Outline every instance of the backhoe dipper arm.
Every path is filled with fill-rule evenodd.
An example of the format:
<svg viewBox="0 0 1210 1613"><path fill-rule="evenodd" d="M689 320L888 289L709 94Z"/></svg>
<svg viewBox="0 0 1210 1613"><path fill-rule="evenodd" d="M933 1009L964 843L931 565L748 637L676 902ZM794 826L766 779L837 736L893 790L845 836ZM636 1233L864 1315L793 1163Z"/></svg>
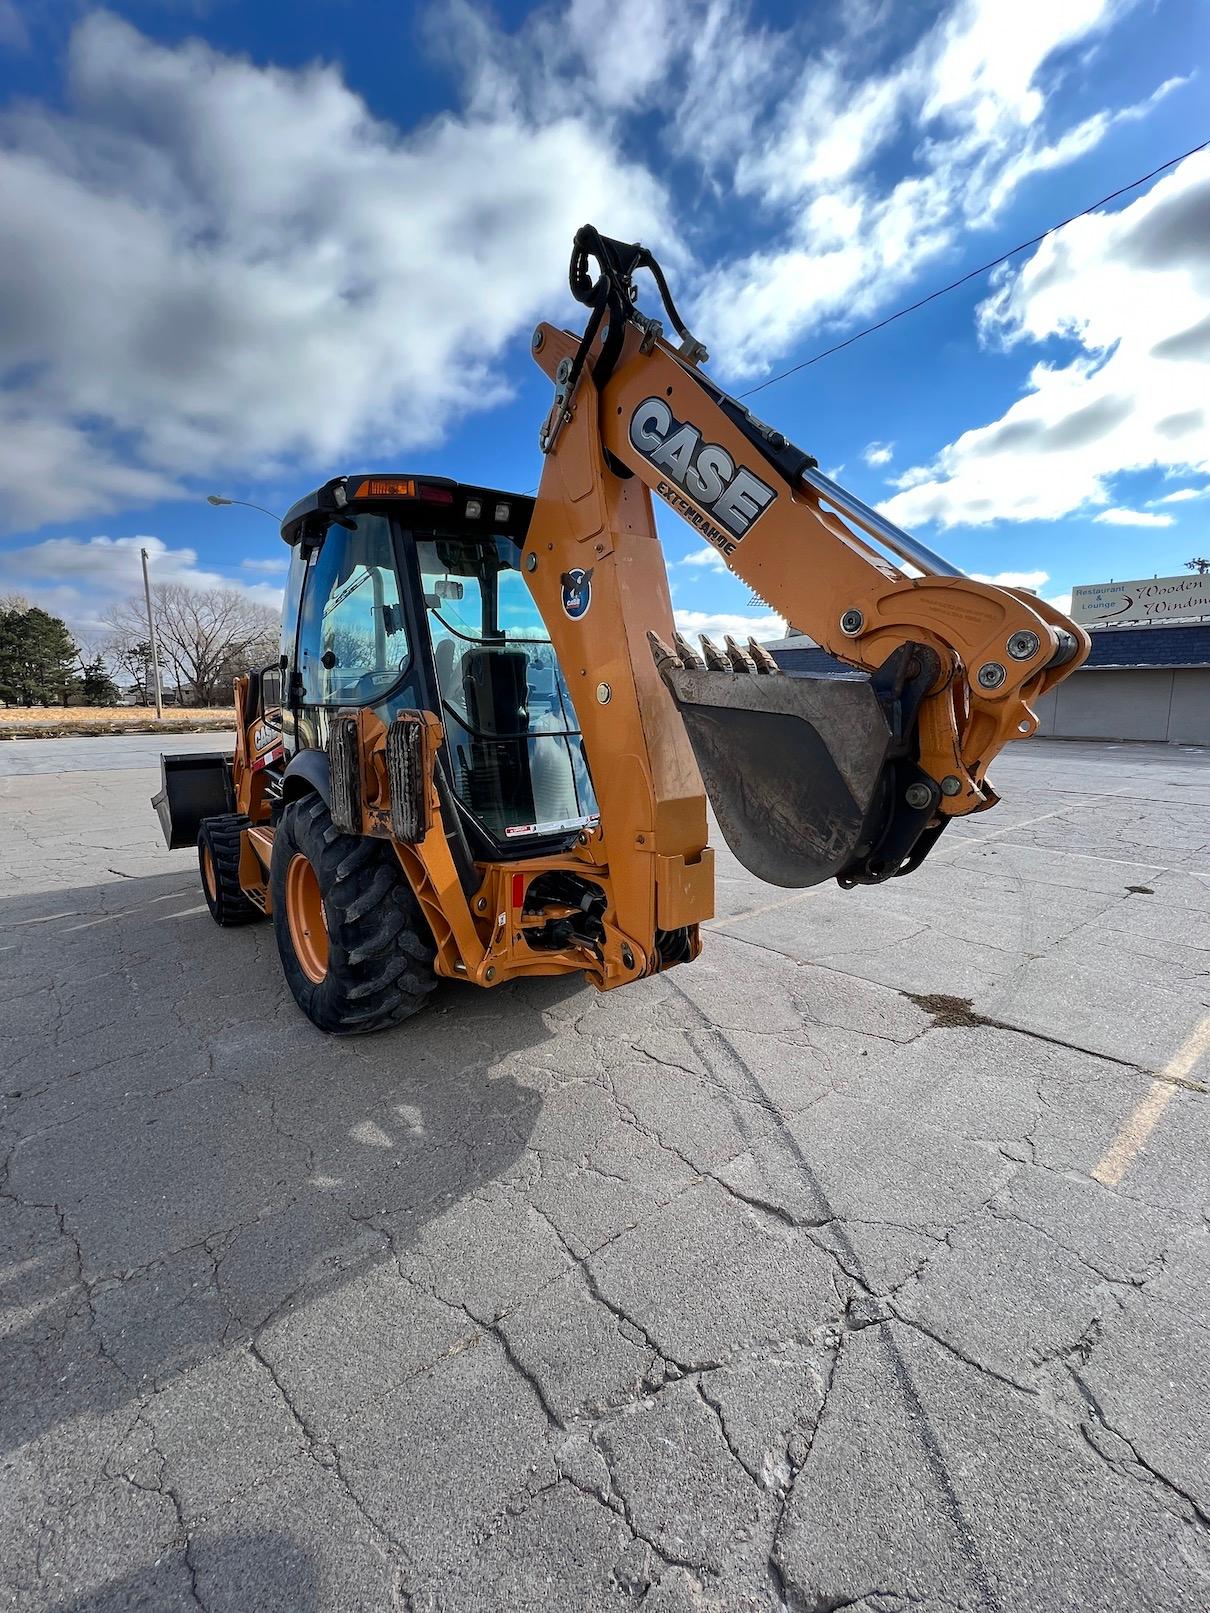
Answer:
<svg viewBox="0 0 1210 1613"><path fill-rule="evenodd" d="M568 667L580 659L599 683L592 614L608 617L613 660L624 647L646 745L629 747L655 775L667 740L667 701L650 688L640 642L651 630L662 679L685 720L706 784L732 849L763 877L798 886L835 874L845 884L876 881L916 866L949 818L994 805L987 766L1007 741L1036 732L1035 700L1086 659L1091 641L1060 612L1034 595L973 581L823 475L814 461L711 382L698 366L705 352L684 328L650 253L584 229L576 237L571 289L594 310L581 337L541 324L533 335L534 358L555 383L555 399L540 435L546 461L530 544L539 565L542 546L559 555L560 574L591 573L591 612L575 619L556 595L547 617ZM654 535L647 489L677 511L754 591L789 622L868 678L777 681L793 688L775 692L752 651L704 643L702 656L672 634L666 577L644 546ZM650 269L682 341L678 351L635 306L634 274ZM754 847L763 826L793 839L795 814L810 841L805 856L764 857ZM590 763L601 786L590 713L581 710ZM812 741L784 748L805 722ZM643 579L636 589L626 582L638 566Z"/></svg>

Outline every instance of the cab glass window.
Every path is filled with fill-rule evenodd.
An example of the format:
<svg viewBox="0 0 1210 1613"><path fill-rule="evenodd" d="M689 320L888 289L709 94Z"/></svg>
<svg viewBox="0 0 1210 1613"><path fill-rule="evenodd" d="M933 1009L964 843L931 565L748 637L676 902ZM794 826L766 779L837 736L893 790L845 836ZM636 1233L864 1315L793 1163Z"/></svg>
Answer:
<svg viewBox="0 0 1210 1613"><path fill-rule="evenodd" d="M456 793L489 833L499 840L566 832L596 820L597 808L578 720L563 674L520 566L520 548L510 537L488 538L418 538L416 545Z"/></svg>
<svg viewBox="0 0 1210 1613"><path fill-rule="evenodd" d="M299 663L304 703L323 705L367 705L381 700L406 669L410 653L399 589L390 521L379 514L361 513L348 528L333 523L320 548L311 555L304 593L299 639Z"/></svg>

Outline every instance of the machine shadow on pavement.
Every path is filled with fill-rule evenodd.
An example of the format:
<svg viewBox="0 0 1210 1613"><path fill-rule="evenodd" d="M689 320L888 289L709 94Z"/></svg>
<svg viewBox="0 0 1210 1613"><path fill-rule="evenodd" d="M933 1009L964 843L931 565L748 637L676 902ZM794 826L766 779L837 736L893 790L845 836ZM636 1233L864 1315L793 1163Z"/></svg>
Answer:
<svg viewBox="0 0 1210 1613"><path fill-rule="evenodd" d="M0 1024L0 1159L6 1303L24 1322L4 1339L0 1447L7 1451L80 1411L110 1411L256 1333L272 1319L378 1263L404 1255L425 1223L516 1166L542 1099L509 1071L528 1068L550 1034L543 1017L585 992L578 980L521 981L494 994L448 987L407 1027L364 1039L325 1038L297 1011L278 969L271 925L221 932L210 922L189 872L12 898L0 906L0 959L13 982Z"/></svg>
<svg viewBox="0 0 1210 1613"><path fill-rule="evenodd" d="M190 1554L204 1587L215 1581L232 1589L240 1588L246 1599L245 1606L266 1613L316 1613L321 1606L318 1576L313 1554L295 1538L279 1529L252 1533L200 1534L191 1541ZM177 1609L196 1609L198 1604L188 1589L192 1574L180 1548L81 1597L57 1602L48 1613L127 1613L136 1608L154 1613L173 1613Z"/></svg>

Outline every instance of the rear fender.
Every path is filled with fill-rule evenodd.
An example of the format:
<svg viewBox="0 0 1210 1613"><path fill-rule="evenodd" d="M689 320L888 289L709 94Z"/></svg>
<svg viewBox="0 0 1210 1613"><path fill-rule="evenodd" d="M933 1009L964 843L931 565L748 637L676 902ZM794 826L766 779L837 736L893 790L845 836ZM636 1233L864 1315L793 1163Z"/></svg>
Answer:
<svg viewBox="0 0 1210 1613"><path fill-rule="evenodd" d="M309 793L318 793L327 806L331 808L331 780L329 760L326 750L315 748L308 748L298 752L290 761L285 771L281 799L283 804L299 799Z"/></svg>

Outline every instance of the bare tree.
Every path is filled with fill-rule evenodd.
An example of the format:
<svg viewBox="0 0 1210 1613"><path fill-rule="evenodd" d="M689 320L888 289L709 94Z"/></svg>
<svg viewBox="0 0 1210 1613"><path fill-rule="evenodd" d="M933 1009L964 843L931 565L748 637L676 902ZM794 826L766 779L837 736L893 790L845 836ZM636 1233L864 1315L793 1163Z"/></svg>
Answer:
<svg viewBox="0 0 1210 1613"><path fill-rule="evenodd" d="M124 631L114 631L100 644L101 654L115 674L128 680L140 705L152 704L152 667L151 646L146 637L139 639L131 637Z"/></svg>
<svg viewBox="0 0 1210 1613"><path fill-rule="evenodd" d="M1210 558L1202 557L1194 557L1185 562L1185 568L1200 575L1204 575L1210 572Z"/></svg>
<svg viewBox="0 0 1210 1613"><path fill-rule="evenodd" d="M280 627L278 613L235 589L196 589L180 583L163 583L153 586L152 599L162 662L172 677L180 703L204 706L231 701L231 679L238 673L276 659ZM146 639L146 617L143 596L136 595L107 613L106 620L115 633L108 652L121 660L124 646L130 652Z"/></svg>

